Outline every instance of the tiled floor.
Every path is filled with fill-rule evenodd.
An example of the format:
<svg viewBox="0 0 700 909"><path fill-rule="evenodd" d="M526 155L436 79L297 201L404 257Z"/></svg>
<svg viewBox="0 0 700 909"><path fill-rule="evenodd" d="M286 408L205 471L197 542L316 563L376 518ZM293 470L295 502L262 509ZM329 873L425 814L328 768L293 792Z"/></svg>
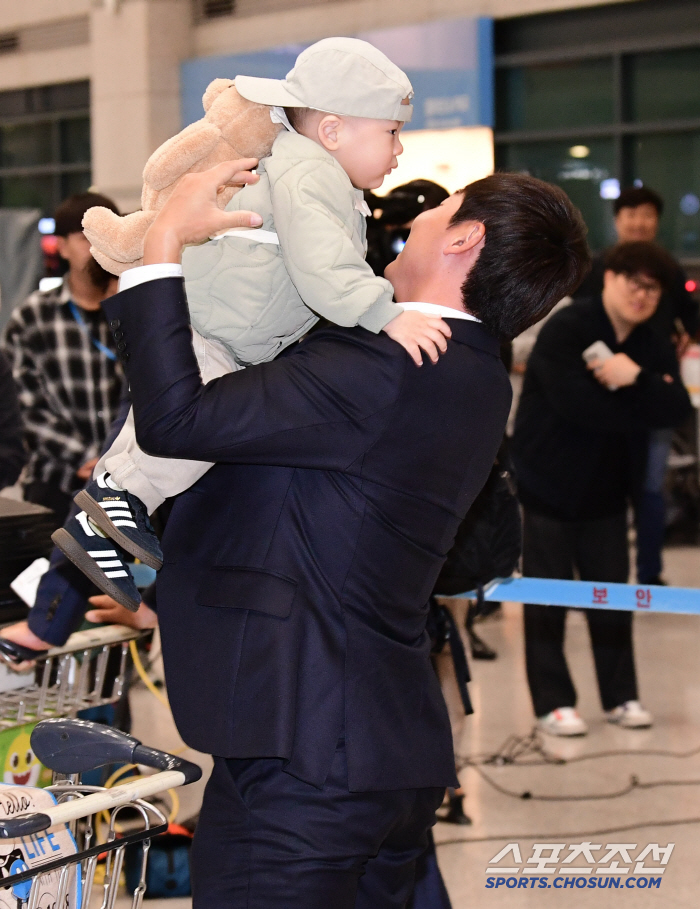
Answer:
<svg viewBox="0 0 700 909"><path fill-rule="evenodd" d="M551 752L568 758L618 749L626 753L567 765L483 767L491 780L517 793L528 792L537 795L599 796L626 788L633 774L643 783L662 780L695 781L699 784L640 789L620 797L551 802L505 796L495 791L471 767L460 774L468 795L464 805L474 824L469 828L437 824L438 857L455 909L508 906L526 909L551 905L575 908L592 906L687 908L698 906L700 826L700 617L650 614L635 617L635 646L641 698L657 719L649 731L622 730L605 723L597 695L590 647L583 615L571 612L568 620L567 653L579 694L579 710L591 726L588 737L565 741L548 737L544 740ZM632 859L649 843L676 844L658 890L619 890L617 894L589 888L547 893L542 889L486 889L488 863L507 843L518 842L524 864L531 855L534 843L566 843L560 858L567 856L569 846L587 841L596 844L635 843ZM496 752L509 735L525 735L532 729L533 717L525 680L520 604L505 604L502 618L481 623L479 630L500 655L494 663L472 663L474 679L471 688L476 713L466 721L459 751L464 755ZM700 560L697 548L668 550L665 575L677 586L700 587ZM682 752L698 748L698 755L686 758L635 754L645 750ZM669 824L679 820L691 820L684 824ZM515 866L510 859L499 864Z"/></svg>
<svg viewBox="0 0 700 909"><path fill-rule="evenodd" d="M596 692L591 654L583 616L570 612L566 649L580 696L579 709L591 726L587 738L565 741L549 738L545 741L552 753L571 758L611 750L625 753L566 765L486 767L482 771L502 788L539 795L585 796L577 801L544 801L501 795L470 767L460 775L467 792L465 807L474 822L470 828L437 824L438 856L455 909L481 909L485 907L595 907L690 909L698 905L700 834L700 754L685 758L639 753L646 750L681 752L700 747L700 617L645 615L636 618L635 639L641 698L657 719L649 731L627 731L605 724ZM659 889L604 891L586 888L561 890L486 888L488 863L506 844L518 842L524 864L536 843L565 843L564 858L569 846L587 841L599 845L633 843L632 858L650 843L676 843ZM524 736L532 729L533 717L526 685L522 649L521 606L505 603L502 616L479 625L483 637L499 651L494 663L472 663L474 680L470 687L476 714L464 722L459 747L461 755L495 753L509 736ZM172 749L181 745L170 718L146 691L135 691L136 734L149 744ZM700 587L700 552L695 548L668 550L666 558L666 577L677 586ZM640 782L697 780L699 785L676 785L636 790L615 798L589 798L625 789L634 774ZM193 814L201 794L201 783L181 792L181 818ZM188 909L188 900L149 903L151 909Z"/></svg>

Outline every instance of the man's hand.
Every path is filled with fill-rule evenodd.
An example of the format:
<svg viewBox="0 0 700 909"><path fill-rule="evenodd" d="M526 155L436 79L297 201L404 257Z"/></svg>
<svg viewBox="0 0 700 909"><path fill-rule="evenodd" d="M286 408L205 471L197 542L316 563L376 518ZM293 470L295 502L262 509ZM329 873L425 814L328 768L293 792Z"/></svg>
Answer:
<svg viewBox="0 0 700 909"><path fill-rule="evenodd" d="M403 346L418 366L422 366L422 349L433 363L437 363L440 353L445 353L447 348L447 338L451 337L451 330L447 323L438 317L432 316L416 311L405 311L387 324L383 329L391 338Z"/></svg>
<svg viewBox="0 0 700 909"><path fill-rule="evenodd" d="M91 479L93 471L100 458L96 457L87 461L76 471L76 475L79 479L86 480Z"/></svg>
<svg viewBox="0 0 700 909"><path fill-rule="evenodd" d="M597 359L592 361L588 364L588 369L592 370L595 377L600 383L611 390L633 385L636 381L642 368L624 353L618 353L603 362Z"/></svg>
<svg viewBox="0 0 700 909"><path fill-rule="evenodd" d="M6 626L0 631L0 635L16 644L35 650L41 651L50 649L53 645L44 641L37 636L29 629L28 622L25 620ZM24 672L33 667L35 663L32 659L20 663L16 663L4 657L2 661L14 671L19 672Z"/></svg>
<svg viewBox="0 0 700 909"><path fill-rule="evenodd" d="M148 230L144 240L143 264L180 263L182 250L185 245L203 242L216 233L233 228L260 227L263 219L257 214L246 211L229 212L220 210L217 204L217 192L222 186L252 184L258 181L260 177L250 172L258 163L254 157L223 163L203 172L184 175Z"/></svg>
<svg viewBox="0 0 700 909"><path fill-rule="evenodd" d="M102 623L119 624L139 630L151 629L157 627L157 616L155 612L142 602L137 612L132 612L107 595L99 595L90 597L89 601L95 608L86 613L85 617L88 621L98 624Z"/></svg>

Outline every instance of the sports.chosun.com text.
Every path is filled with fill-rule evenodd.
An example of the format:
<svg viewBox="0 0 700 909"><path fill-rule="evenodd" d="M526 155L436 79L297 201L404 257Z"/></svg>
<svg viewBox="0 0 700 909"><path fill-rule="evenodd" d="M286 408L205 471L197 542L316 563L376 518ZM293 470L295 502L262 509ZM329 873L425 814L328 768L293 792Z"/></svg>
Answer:
<svg viewBox="0 0 700 909"><path fill-rule="evenodd" d="M545 889L549 888L560 889L588 888L613 889L659 889L662 882L662 877L647 877L643 876L623 878L607 875L608 876L576 877L557 877L550 879L543 877L524 876L518 877L488 877L485 885L486 889L505 887L509 889Z"/></svg>

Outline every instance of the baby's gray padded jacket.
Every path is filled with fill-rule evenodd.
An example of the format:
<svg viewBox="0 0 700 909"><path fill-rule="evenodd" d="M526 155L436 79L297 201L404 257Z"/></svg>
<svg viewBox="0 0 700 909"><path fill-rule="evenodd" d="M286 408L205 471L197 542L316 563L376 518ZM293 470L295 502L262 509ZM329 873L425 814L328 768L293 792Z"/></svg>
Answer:
<svg viewBox="0 0 700 909"><path fill-rule="evenodd" d="M276 139L270 156L259 162L260 182L243 188L228 205L228 210L251 210L263 216L262 230L277 232L279 245L230 236L184 250L183 268L192 324L200 334L224 342L241 366L268 361L306 332L321 317L342 326L358 325L377 333L403 309L392 301L393 289L387 281L374 275L366 261L366 223L359 207L363 194L354 188L344 170L324 148L299 134L284 131Z"/></svg>

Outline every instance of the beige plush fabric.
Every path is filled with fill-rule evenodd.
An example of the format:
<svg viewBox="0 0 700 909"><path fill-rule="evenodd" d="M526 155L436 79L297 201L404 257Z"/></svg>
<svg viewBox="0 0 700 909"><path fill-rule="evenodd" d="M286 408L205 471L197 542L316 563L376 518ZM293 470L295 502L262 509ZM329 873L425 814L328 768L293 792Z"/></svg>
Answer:
<svg viewBox="0 0 700 909"><path fill-rule="evenodd" d="M90 208L83 220L83 229L90 242L93 257L112 274L119 275L125 270L142 264L144 237L151 224L182 176L187 173L201 172L225 161L251 157L258 158L268 155L281 126L270 121L270 107L251 102L240 96L231 80L217 79L209 85L203 97L204 117L186 128L159 147L149 159L144 169L141 201L143 209L121 218L104 207ZM218 204L223 210L239 188L226 187L219 193Z"/></svg>
<svg viewBox="0 0 700 909"><path fill-rule="evenodd" d="M279 246L241 237L227 237L185 250L182 262L193 327L203 335L224 342L240 366L269 360L306 332L321 316L343 326L359 325L377 333L403 310L392 302L393 289L387 280L375 276L364 259L366 251L366 223L358 206L363 200L362 192L354 189L344 170L321 146L300 135L284 131L276 138L270 156L261 161L258 171L262 179L254 186L246 186L228 203L227 210L253 210L263 217L262 229L278 233Z"/></svg>

